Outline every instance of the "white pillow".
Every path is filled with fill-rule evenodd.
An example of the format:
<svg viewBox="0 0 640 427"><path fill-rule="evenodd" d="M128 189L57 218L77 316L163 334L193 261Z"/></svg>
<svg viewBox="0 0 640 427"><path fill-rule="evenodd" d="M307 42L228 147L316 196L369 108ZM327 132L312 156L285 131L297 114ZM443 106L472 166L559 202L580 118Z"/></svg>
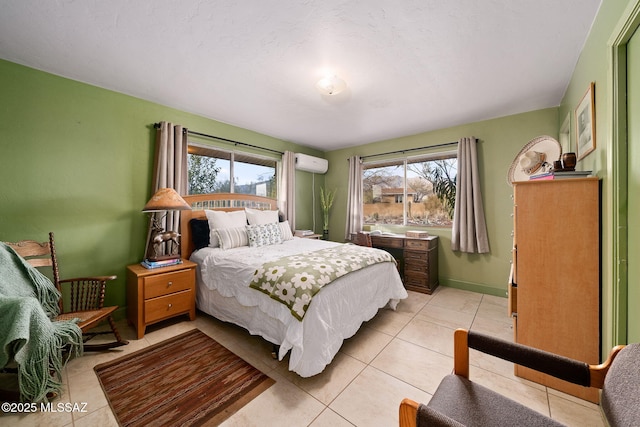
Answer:
<svg viewBox="0 0 640 427"><path fill-rule="evenodd" d="M245 208L246 215L249 225L260 225L264 224L277 223L279 220L278 210L260 210L248 208Z"/></svg>
<svg viewBox="0 0 640 427"><path fill-rule="evenodd" d="M274 223L257 225L247 225L246 228L250 247L258 247L262 246L282 243L282 238L279 223Z"/></svg>
<svg viewBox="0 0 640 427"><path fill-rule="evenodd" d="M247 220L245 212L241 210L229 212L221 211L205 210L205 214L208 220L210 231L210 240L209 247L219 247L219 241L218 236L215 231L219 229L243 227L247 224Z"/></svg>
<svg viewBox="0 0 640 427"><path fill-rule="evenodd" d="M282 237L282 241L292 240L293 236L291 228L289 223L287 219L284 221L279 223L279 225L281 232Z"/></svg>
<svg viewBox="0 0 640 427"><path fill-rule="evenodd" d="M246 226L241 226L243 227L239 227L216 229L215 232L219 240L220 247L224 250L242 246L248 246L249 243L247 233Z"/></svg>

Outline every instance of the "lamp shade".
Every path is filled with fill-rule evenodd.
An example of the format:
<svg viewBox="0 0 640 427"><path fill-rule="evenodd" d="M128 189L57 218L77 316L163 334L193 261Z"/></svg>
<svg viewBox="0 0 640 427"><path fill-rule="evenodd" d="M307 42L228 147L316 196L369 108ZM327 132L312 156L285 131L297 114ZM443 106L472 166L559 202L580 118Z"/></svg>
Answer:
<svg viewBox="0 0 640 427"><path fill-rule="evenodd" d="M191 210L191 208L183 198L172 188L161 188L154 194L145 206L142 211L145 212L169 211L178 210Z"/></svg>

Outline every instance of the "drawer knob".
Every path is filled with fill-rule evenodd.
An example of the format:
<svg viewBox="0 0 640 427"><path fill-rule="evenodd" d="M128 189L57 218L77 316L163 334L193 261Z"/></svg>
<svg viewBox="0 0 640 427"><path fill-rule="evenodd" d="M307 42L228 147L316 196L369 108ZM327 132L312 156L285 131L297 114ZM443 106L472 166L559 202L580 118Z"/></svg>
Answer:
<svg viewBox="0 0 640 427"><path fill-rule="evenodd" d="M170 302L168 305L168 308L172 308L172 304Z"/></svg>
<svg viewBox="0 0 640 427"><path fill-rule="evenodd" d="M171 282L173 281L169 281L167 284L167 287L171 287L173 283Z"/></svg>

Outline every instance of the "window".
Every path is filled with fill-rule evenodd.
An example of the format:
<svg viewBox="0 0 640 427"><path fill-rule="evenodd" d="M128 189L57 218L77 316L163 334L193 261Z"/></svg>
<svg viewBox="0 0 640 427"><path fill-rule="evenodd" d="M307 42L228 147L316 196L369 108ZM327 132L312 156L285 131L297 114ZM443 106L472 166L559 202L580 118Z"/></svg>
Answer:
<svg viewBox="0 0 640 427"><path fill-rule="evenodd" d="M225 192L250 194L277 199L277 172L278 163L277 159L246 153L225 151L215 147L190 144L188 148L188 194L220 193Z"/></svg>
<svg viewBox="0 0 640 427"><path fill-rule="evenodd" d="M455 201L455 183L457 172L457 159L455 151L422 156L368 163L363 164L363 208L365 225L392 224L396 225L451 226Z"/></svg>

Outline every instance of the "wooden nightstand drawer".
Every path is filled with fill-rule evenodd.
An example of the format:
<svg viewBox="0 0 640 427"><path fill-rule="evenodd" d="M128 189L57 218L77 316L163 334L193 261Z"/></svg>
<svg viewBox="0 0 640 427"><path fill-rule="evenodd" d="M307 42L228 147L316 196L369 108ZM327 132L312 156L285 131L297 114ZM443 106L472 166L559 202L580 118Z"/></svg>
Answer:
<svg viewBox="0 0 640 427"><path fill-rule="evenodd" d="M146 277L144 278L145 294L145 299L155 298L159 296L166 295L188 289L191 289L192 285L192 270L183 270L181 271L172 272Z"/></svg>
<svg viewBox="0 0 640 427"><path fill-rule="evenodd" d="M188 314L190 320L195 320L195 288L196 264L184 259L181 264L154 269L147 269L139 264L127 266L127 316L129 323L135 327L138 339L143 338L147 325L178 315Z"/></svg>
<svg viewBox="0 0 640 427"><path fill-rule="evenodd" d="M193 298L192 290L191 289L172 294L149 299L144 301L144 319L145 323L151 323L166 318L172 317L181 313L190 312Z"/></svg>

